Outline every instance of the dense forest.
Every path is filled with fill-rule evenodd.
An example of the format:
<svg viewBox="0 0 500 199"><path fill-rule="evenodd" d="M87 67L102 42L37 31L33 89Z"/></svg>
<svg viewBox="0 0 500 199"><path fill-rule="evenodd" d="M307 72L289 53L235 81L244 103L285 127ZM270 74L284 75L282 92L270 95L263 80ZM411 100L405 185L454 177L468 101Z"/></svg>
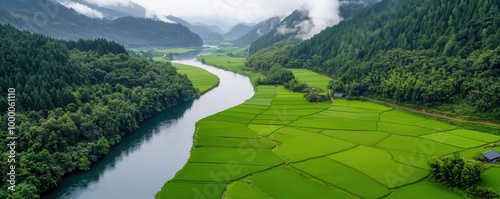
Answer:
<svg viewBox="0 0 500 199"><path fill-rule="evenodd" d="M176 73L176 69L168 64L154 63L130 57L122 45L102 39L71 41L56 40L47 37L18 30L11 26L0 26L0 111L0 119L7 122L7 98L9 88L15 88L15 134L18 138L16 148L16 192L7 192L7 175L2 175L0 198L37 198L39 194L56 186L64 174L77 170L87 170L91 164L109 151L110 147L120 141L123 136L136 129L141 122L157 113L185 101L195 98L198 94L187 77ZM9 153L7 146L7 123L0 122L2 159L0 166L2 174L8 173L9 166L7 160Z"/></svg>
<svg viewBox="0 0 500 199"><path fill-rule="evenodd" d="M71 40L104 38L118 42L128 47L158 47L162 46L175 47L196 47L204 45L200 36L192 32L186 27L179 24L167 23L160 21L150 19L129 17L124 17L113 20L106 19L92 18L80 14L75 11L50 0L40 0L35 2L27 1L0 0L0 24L9 24L17 28L27 30L56 38Z"/></svg>
<svg viewBox="0 0 500 199"><path fill-rule="evenodd" d="M291 68L307 68L334 77L330 87L339 92L345 92L351 95L362 95L394 100L399 102L417 104L421 106L442 109L448 108L458 114L472 115L496 120L500 119L500 0L459 0L455 1L439 0L385 0L364 10L335 26L329 28L312 38L297 45L291 45L280 48L261 50L249 58L248 65L256 71L266 71L276 64Z"/></svg>

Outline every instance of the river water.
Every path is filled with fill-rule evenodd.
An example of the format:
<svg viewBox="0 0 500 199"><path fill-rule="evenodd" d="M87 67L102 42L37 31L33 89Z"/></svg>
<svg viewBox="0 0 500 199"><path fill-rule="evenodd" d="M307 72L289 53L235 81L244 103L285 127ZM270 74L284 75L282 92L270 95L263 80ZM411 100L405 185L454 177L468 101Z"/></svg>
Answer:
<svg viewBox="0 0 500 199"><path fill-rule="evenodd" d="M159 191L166 181L170 180L175 174L187 161L193 142L193 137L196 122L203 118L242 103L254 94L253 88L248 78L244 76L205 65L192 58L176 61L184 64L193 65L204 69L218 76L220 80L219 86L197 99L181 104L155 116L143 123L139 129L123 138L121 142L111 148L110 153L91 166L90 171L73 173L65 177L56 189L42 196L42 198L53 199L129 199L143 199L152 198Z"/></svg>

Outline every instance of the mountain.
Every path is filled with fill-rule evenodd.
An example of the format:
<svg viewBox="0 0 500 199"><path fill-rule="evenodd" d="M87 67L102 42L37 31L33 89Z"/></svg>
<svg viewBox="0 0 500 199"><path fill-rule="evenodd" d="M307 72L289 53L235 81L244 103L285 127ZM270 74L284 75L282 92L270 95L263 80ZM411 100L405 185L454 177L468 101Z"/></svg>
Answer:
<svg viewBox="0 0 500 199"><path fill-rule="evenodd" d="M92 0L55 0L62 4L77 3L88 7L103 14L104 18L113 19L130 16L132 17L143 18L146 16L146 9L143 7L131 1L126 1L123 3L119 3L108 5L103 5L98 2L100 1Z"/></svg>
<svg viewBox="0 0 500 199"><path fill-rule="evenodd" d="M233 44L240 46L246 46L257 40L257 39L270 32L278 25L280 21L280 17L273 17L263 21L252 27L252 29L247 33L241 37L233 41Z"/></svg>
<svg viewBox="0 0 500 199"><path fill-rule="evenodd" d="M268 47L274 45L278 47L293 43L299 43L302 41L299 37L298 39L297 36L301 30L301 23L310 19L307 12L303 11L296 10L280 22L278 26L277 26L269 33L261 37L251 44L249 49L249 53L252 54L260 50Z"/></svg>
<svg viewBox="0 0 500 199"><path fill-rule="evenodd" d="M224 40L223 36L219 33L215 32L209 28L204 26L194 25L180 18L170 15L166 18L174 22L182 25L187 27L188 28L193 32L199 35L201 39L202 39L204 43L215 43Z"/></svg>
<svg viewBox="0 0 500 199"><path fill-rule="evenodd" d="M273 46L279 48L288 45L294 45L299 43L302 39L303 35L307 34L309 28L309 24L315 24L311 19L307 10L295 10L294 12L281 21L279 25L274 28L271 32L261 37L250 45L249 53L252 54L260 50ZM362 10L366 7L375 4L381 0L340 0L339 15L343 18L348 18L353 15Z"/></svg>
<svg viewBox="0 0 500 199"><path fill-rule="evenodd" d="M216 25L209 25L201 23L194 23L194 25L205 27L209 29L214 32L221 34L223 34L224 31L218 26Z"/></svg>
<svg viewBox="0 0 500 199"><path fill-rule="evenodd" d="M453 1L443 0L385 0L362 11L332 27L326 29L309 40L288 48L256 53L248 60L248 65L255 70L266 71L270 66L278 64L289 68L307 68L334 77L335 81L329 86L334 90L356 96L370 96L423 106L461 115L468 115L496 120L500 118L500 2L496 0L470 1L462 0Z"/></svg>
<svg viewBox="0 0 500 199"><path fill-rule="evenodd" d="M241 23L240 23L235 26L231 28L229 32L226 33L222 36L226 39L224 40L230 41L235 40L243 36L249 32L252 28L251 26L245 25Z"/></svg>
<svg viewBox="0 0 500 199"><path fill-rule="evenodd" d="M0 7L4 8L2 12L3 17L0 19L0 23L5 24L10 24L18 28L42 34L56 38L73 40L84 39L106 38L123 44L127 47L186 47L201 46L203 43L199 36L193 33L187 28L181 25L168 23L142 18L124 17L113 20L95 18L91 18L78 13L74 10L61 5L49 0L39 0L37 4L26 1L20 1L0 0Z"/></svg>

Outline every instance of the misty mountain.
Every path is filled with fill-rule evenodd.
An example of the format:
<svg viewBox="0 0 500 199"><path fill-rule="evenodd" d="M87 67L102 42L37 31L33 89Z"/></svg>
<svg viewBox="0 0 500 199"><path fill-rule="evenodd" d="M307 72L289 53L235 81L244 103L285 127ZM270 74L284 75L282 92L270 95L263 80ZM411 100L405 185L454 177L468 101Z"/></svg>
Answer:
<svg viewBox="0 0 500 199"><path fill-rule="evenodd" d="M219 26L215 25L209 25L201 23L194 23L194 25L205 27L209 29L214 32L221 34L225 33L224 32Z"/></svg>
<svg viewBox="0 0 500 199"><path fill-rule="evenodd" d="M209 28L204 26L190 24L190 23L180 18L170 15L166 18L174 22L182 25L185 26L190 30L195 33L198 34L205 44L206 43L213 43L217 42L222 41L224 40L223 36L219 33L215 32Z"/></svg>
<svg viewBox="0 0 500 199"><path fill-rule="evenodd" d="M223 35L225 39L226 40L230 41L235 40L243 36L249 32L251 29L252 31L252 27L241 23L240 23L235 26L231 28L229 32L228 32Z"/></svg>
<svg viewBox="0 0 500 199"><path fill-rule="evenodd" d="M92 1L86 0L57 0L55 1L64 2L73 2L81 4L86 6L103 14L105 18L111 19L115 19L121 17L125 17L130 16L135 17L142 18L146 16L146 9L143 7L131 1L130 1L126 4L104 5L100 5L90 2Z"/></svg>
<svg viewBox="0 0 500 199"><path fill-rule="evenodd" d="M104 38L118 42L128 47L182 47L201 46L203 43L199 36L193 33L187 28L179 24L174 24L142 18L125 17L114 20L91 18L78 13L74 10L48 0L40 0L35 3L23 1L0 0L0 7L3 7L1 14L0 23L5 24L10 24L17 28L46 35L55 38L72 40L87 39Z"/></svg>
<svg viewBox="0 0 500 199"><path fill-rule="evenodd" d="M269 33L259 38L259 39L252 43L249 49L249 53L252 54L260 50L268 47L273 45L282 46L291 43L299 43L302 41L299 37L298 39L297 36L301 30L300 27L301 23L310 19L307 12L303 11L296 10L280 22L278 26L277 26Z"/></svg>
<svg viewBox="0 0 500 199"><path fill-rule="evenodd" d="M304 41L297 45L265 51L260 51L251 56L247 63L254 70L264 72L274 65L280 65L290 68L306 68L335 78L330 87L336 91L355 96L366 96L377 97L403 103L409 103L428 108L446 111L452 110L456 113L500 120L500 11L499 1L478 1L418 0L384 0L321 32L310 39Z"/></svg>
<svg viewBox="0 0 500 199"><path fill-rule="evenodd" d="M273 17L264 21L257 24L257 25L253 26L251 30L247 33L241 37L233 41L233 44L240 46L245 46L249 45L264 35L265 35L272 31L280 22L280 18L278 17Z"/></svg>
<svg viewBox="0 0 500 199"><path fill-rule="evenodd" d="M249 51L250 55L262 49L272 46L279 48L288 45L301 43L302 39L302 35L307 34L307 29L311 26L309 25L314 23L309 16L308 11L304 10L295 10L294 12L281 21L279 25L274 28L271 32L261 37L257 40L251 44ZM381 0L342 0L339 9L339 15L343 18L347 18L359 12L366 7L375 4Z"/></svg>

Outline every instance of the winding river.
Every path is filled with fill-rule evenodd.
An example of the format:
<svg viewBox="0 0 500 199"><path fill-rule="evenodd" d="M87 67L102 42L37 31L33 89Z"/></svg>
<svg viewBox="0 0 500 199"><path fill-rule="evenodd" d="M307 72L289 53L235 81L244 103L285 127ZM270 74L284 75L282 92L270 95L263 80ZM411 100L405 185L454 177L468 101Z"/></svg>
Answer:
<svg viewBox="0 0 500 199"><path fill-rule="evenodd" d="M116 198L125 199L143 199L152 198L159 191L166 181L170 180L175 174L187 162L193 142L193 137L196 122L203 118L242 103L254 94L253 88L248 78L244 76L202 64L193 58L176 61L178 62L202 68L218 76L221 84L216 88L196 99L176 106L144 122L139 129L123 138L121 142L111 148L110 153L94 164L89 171L73 173L65 177L56 189L42 196L42 198L53 199L74 199L78 198L87 199L112 199Z"/></svg>

